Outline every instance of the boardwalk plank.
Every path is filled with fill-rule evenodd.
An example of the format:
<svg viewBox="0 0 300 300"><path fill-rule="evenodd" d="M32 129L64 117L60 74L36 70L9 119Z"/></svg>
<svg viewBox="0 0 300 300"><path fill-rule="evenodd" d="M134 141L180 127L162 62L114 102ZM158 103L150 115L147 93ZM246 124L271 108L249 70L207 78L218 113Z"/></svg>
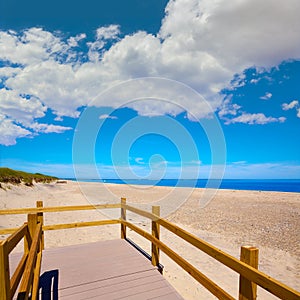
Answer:
<svg viewBox="0 0 300 300"><path fill-rule="evenodd" d="M50 273L58 269L58 293L59 299L101 299L105 300L114 299L178 299L183 299L155 268L151 264L145 257L125 241L119 240L104 241L93 243L46 249L43 253L43 258L41 274Z"/></svg>

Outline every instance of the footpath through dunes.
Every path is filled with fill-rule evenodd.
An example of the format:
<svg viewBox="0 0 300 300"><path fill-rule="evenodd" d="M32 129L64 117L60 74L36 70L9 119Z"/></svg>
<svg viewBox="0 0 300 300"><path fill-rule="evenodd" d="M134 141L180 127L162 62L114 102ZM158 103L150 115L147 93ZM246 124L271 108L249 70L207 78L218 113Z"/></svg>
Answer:
<svg viewBox="0 0 300 300"><path fill-rule="evenodd" d="M268 208L272 209L275 217L283 222L287 221L288 214L280 219L281 212L279 208L276 215L276 206L281 209L286 205L290 208L290 212L300 215L299 193L280 193L220 190L206 208L200 210L197 202L203 191L199 189L195 189L185 204L169 217L171 221L181 225L188 230L219 248L238 258L241 244L251 245L259 247L259 260L260 270L283 282L297 290L300 290L299 265L299 255L291 249L297 249L296 243L286 250L280 240L269 246L259 242L260 231L256 234L243 228L248 221L249 208L255 211L256 219L263 224ZM76 182L69 182L65 184L38 184L31 188L12 186L10 190L4 191L0 189L0 198L1 208L34 207L36 200L43 200L46 206L85 205L89 203ZM227 268L213 262L207 256L203 255L180 240L162 229L161 231L162 239L167 240L171 247L181 254L227 291L234 296L238 290L236 274ZM96 228L83 228L46 232L46 248L68 245L76 243L89 243L95 241L119 238L119 232L115 230L114 225ZM125 195L129 203L147 202L151 203L154 194L156 199L170 192L174 188L156 187L149 189L138 189L124 185L107 185L84 183L96 195L102 200L106 198L107 188L111 198L115 198L119 202L120 197ZM215 299L169 259L163 253L161 261L165 266L165 277L178 291L186 299ZM78 217L85 221L99 219L103 211L83 211L64 214L64 222L78 221ZM24 216L18 215L10 215L0 217L0 227L17 227L25 221ZM62 213L47 213L45 217L47 223L61 223ZM136 236L129 230L143 248L149 249L149 245L142 237ZM259 290L260 299L274 299L269 294ZM269 230L268 239L276 238L276 230ZM138 225L147 227L147 221L133 220ZM289 222L290 231L286 231L283 235L291 234L293 227ZM266 202L264 209L257 209L258 205ZM295 229L299 228L298 223L294 223ZM243 199L243 205L236 205ZM103 220L108 217L106 215L102 215ZM247 217L238 219L239 215ZM260 222L256 221L258 228ZM175 192L172 197L177 197ZM235 222L231 221L236 216ZM299 241L299 236L294 238Z"/></svg>

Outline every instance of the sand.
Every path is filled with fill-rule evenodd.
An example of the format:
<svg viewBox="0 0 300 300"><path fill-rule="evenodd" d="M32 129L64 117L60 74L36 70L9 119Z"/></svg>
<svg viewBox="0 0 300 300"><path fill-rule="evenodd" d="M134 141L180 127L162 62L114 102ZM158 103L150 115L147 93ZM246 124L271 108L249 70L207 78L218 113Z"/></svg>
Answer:
<svg viewBox="0 0 300 300"><path fill-rule="evenodd" d="M300 193L222 190L210 190L183 188L138 186L92 183L80 183L68 181L67 183L37 184L33 187L15 186L9 186L6 190L0 189L0 209L26 207L34 207L37 200L44 200L44 206L80 205L92 203L118 203L121 197L126 197L128 203L150 210L152 205L161 204L161 214L166 218L222 250L238 258L242 244L259 247L259 269L269 275L299 291L300 283ZM185 258L232 295L237 298L238 292L238 275L229 269L165 230L161 228L161 240ZM120 237L119 225L95 227L45 232L46 247L52 247L118 238ZM178 291L186 299L216 299L212 295L165 255L161 253L161 262L164 266L164 276ZM55 213L45 213L45 224L75 222L119 217L119 211L90 211ZM0 228L18 227L26 220L26 216L20 215L9 215L0 217ZM128 219L149 231L151 223L143 218L128 213ZM127 235L149 252L150 244L141 237L129 230ZM265 291L258 288L258 299L277 299ZM7 236L0 236L1 240Z"/></svg>

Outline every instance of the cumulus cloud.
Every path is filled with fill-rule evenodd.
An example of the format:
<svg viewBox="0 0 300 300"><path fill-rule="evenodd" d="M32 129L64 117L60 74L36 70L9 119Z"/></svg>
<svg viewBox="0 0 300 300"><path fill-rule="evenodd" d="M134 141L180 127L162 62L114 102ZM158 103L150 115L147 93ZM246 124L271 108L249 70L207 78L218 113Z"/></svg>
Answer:
<svg viewBox="0 0 300 300"><path fill-rule="evenodd" d="M288 1L283 6L281 3L267 0L262 3L258 0L250 1L242 1L236 0L228 2L226 1L211 1L207 0L199 1L195 0L183 1L170 1L166 9L167 15L163 23L160 33L163 38L172 37L178 49L185 47L195 51L202 51L208 53L214 57L226 68L236 71L252 66L271 67L279 63L287 57L292 58L299 58L300 43L298 43L299 31L299 19L296 12L300 7L300 3L296 0Z"/></svg>
<svg viewBox="0 0 300 300"><path fill-rule="evenodd" d="M16 144L16 139L19 138L32 136L37 133L49 133L53 132L60 133L73 128L49 124L39 124L34 120L44 117L47 107L42 104L38 99L32 96L18 94L16 91L12 90L0 89L0 112L1 110L0 119L0 144L7 146Z"/></svg>
<svg viewBox="0 0 300 300"><path fill-rule="evenodd" d="M5 89L13 91L18 95L30 95L27 101L35 107L31 113L24 107L18 112L13 112L6 100L2 100L5 111L12 120L16 120L17 116L24 120L29 112L36 121L39 117L38 110L46 107L55 113L59 121L63 116L76 117L80 115L78 108L89 104L99 93L123 81L139 77L163 77L178 81L188 85L203 96L212 108L208 110L195 98L188 99L183 97L178 103L182 108L175 108L170 103L171 99L159 104L153 96L146 104L139 103L129 104L142 115L150 115L177 114L186 109L192 113L187 114L190 119L207 117L211 111L219 110L220 115L230 114L235 116L239 107L223 105L222 89L243 84L242 75L245 68L254 67L263 69L278 65L282 60L300 58L299 30L300 20L297 13L300 9L300 2L296 0L289 0L284 3L268 0L262 2L258 0L231 1L219 0L170 0L159 32L155 35L140 31L121 37L121 30L117 24L98 28L92 41L88 40L85 33L66 38L62 34L52 33L40 28L30 28L19 32L11 31L0 31L0 60L10 63L10 67L0 68L0 78ZM248 122L263 124L280 119L247 114ZM96 104L114 107L127 104L120 103L120 98L111 98L109 102ZM77 46L84 42L88 53L83 53L82 49ZM165 95L163 90L156 89L155 96ZM231 123L246 119L244 115L235 118ZM234 74L240 74L239 81L232 81ZM28 105L17 96L18 105ZM262 97L271 98L271 92Z"/></svg>
<svg viewBox="0 0 300 300"><path fill-rule="evenodd" d="M299 117L300 119L300 107L299 102L298 100L294 100L289 103L283 103L282 105L282 109L286 111L288 110L295 109L296 109L298 119Z"/></svg>
<svg viewBox="0 0 300 300"><path fill-rule="evenodd" d="M0 107L1 113L7 115L5 116L13 120L18 120L19 123L27 124L31 122L36 118L40 118L44 116L47 108L36 98L31 96L26 99L26 97L22 97L17 91L13 90L0 89Z"/></svg>
<svg viewBox="0 0 300 300"><path fill-rule="evenodd" d="M268 92L266 92L265 95L260 97L260 99L264 100L268 100L271 99L272 95L272 93Z"/></svg>
<svg viewBox="0 0 300 300"><path fill-rule="evenodd" d="M284 117L274 118L276 117L267 117L262 113L258 113L252 114L248 113L244 113L239 116L232 119L228 119L225 124L241 123L254 125L252 124L261 124L259 125L277 122L281 122L279 123L285 122L286 118Z"/></svg>
<svg viewBox="0 0 300 300"><path fill-rule="evenodd" d="M10 30L9 32L0 31L0 59L6 61L16 64L26 65L40 63L41 61L49 59L51 55L64 52L65 44L61 42L60 38L55 36L51 33L40 28L31 28L19 33Z"/></svg>
<svg viewBox="0 0 300 300"><path fill-rule="evenodd" d="M237 104L232 103L231 101L231 97L227 97L223 102L222 106L221 106L219 111L218 114L220 118L225 118L225 116L233 116L237 115L238 111L242 107Z"/></svg>
<svg viewBox="0 0 300 300"><path fill-rule="evenodd" d="M14 145L16 144L16 139L19 138L31 135L30 131L19 126L13 123L12 120L7 119L5 116L0 114L0 144L7 146Z"/></svg>
<svg viewBox="0 0 300 300"><path fill-rule="evenodd" d="M84 39L86 38L86 34L84 33L77 35L74 37L71 36L68 40L68 45L71 47L76 47L78 46L78 42L79 42Z"/></svg>
<svg viewBox="0 0 300 300"><path fill-rule="evenodd" d="M23 70L21 68L3 67L1 68L0 69L0 78L4 78L8 77L7 78L15 76L17 74Z"/></svg>
<svg viewBox="0 0 300 300"><path fill-rule="evenodd" d="M283 103L282 105L282 109L286 111L287 110L288 110L299 107L299 103L298 100L294 100L289 103Z"/></svg>
<svg viewBox="0 0 300 300"><path fill-rule="evenodd" d="M118 25L110 25L110 26L98 28L96 32L96 38L94 42L88 42L87 45L89 47L88 56L89 60L95 62L99 61L101 58L105 50L104 47L106 44L108 40L115 40L117 39L119 34L120 34L120 30Z"/></svg>

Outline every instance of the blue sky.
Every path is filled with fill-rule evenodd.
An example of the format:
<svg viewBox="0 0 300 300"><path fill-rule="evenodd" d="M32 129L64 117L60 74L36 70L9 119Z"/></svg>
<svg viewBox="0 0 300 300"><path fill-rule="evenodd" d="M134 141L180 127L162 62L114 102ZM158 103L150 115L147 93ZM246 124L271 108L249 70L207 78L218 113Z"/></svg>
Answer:
<svg viewBox="0 0 300 300"><path fill-rule="evenodd" d="M300 5L299 0L277 1L211 1L197 0L153 1L80 1L48 2L33 1L21 2L3 0L0 4L0 165L32 172L42 172L62 177L74 177L105 178L205 178L209 177L228 178L300 178L300 21L299 17Z"/></svg>

